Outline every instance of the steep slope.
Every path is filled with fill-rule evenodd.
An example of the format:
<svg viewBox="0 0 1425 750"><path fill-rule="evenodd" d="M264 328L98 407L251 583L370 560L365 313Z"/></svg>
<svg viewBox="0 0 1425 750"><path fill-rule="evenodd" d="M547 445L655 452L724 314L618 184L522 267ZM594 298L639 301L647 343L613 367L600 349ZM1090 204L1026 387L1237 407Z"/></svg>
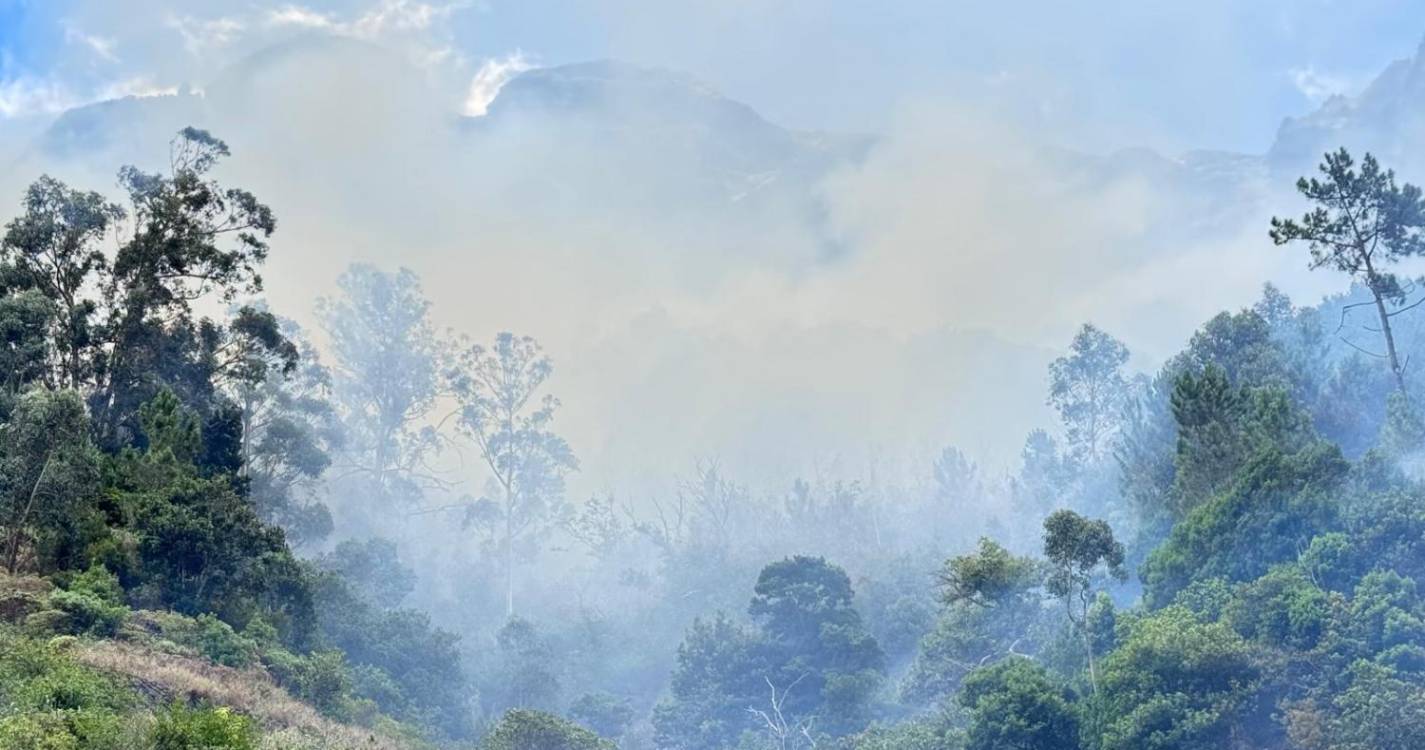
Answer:
<svg viewBox="0 0 1425 750"><path fill-rule="evenodd" d="M285 687L274 676L287 656L273 649L260 657L245 644L234 652L232 632L212 629L213 620L194 620L171 612L129 611L121 607L108 608L104 620L86 623L93 610L79 606L46 578L0 575L0 748L64 747L105 748L151 748L166 721L183 727L171 730L214 738L213 732L225 734L230 742L220 747L245 747L240 738L256 739L262 748L296 750L420 750L431 747L406 728L370 709L345 724L291 693L293 687L314 682L288 674ZM41 738L55 744L25 744Z"/></svg>

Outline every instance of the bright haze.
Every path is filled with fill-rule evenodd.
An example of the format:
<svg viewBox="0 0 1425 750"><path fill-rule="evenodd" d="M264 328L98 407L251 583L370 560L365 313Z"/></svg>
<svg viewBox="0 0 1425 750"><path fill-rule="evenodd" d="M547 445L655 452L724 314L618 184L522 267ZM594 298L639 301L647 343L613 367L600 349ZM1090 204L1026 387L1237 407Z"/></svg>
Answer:
<svg viewBox="0 0 1425 750"><path fill-rule="evenodd" d="M1031 428L1053 422L1043 402L1048 364L1086 320L1125 340L1139 369L1154 369L1212 312L1250 304L1268 278L1305 302L1339 288L1339 278L1306 275L1300 255L1271 246L1266 218L1300 206L1285 190L1330 147L1376 148L1409 179L1425 175L1412 124L1425 114L1425 63L1415 59L1425 7L1407 0L1093 3L849 2L542 0L279 2L0 0L0 211L14 211L26 183L47 171L78 187L112 192L120 165L164 166L170 136L186 124L208 129L232 146L222 174L271 204L280 222L264 277L272 308L312 326L314 302L352 261L419 274L437 324L484 341L503 329L537 337L556 365L549 387L564 402L557 424L581 459L571 491L638 495L712 458L754 484L812 472L861 476L884 455L918 464L952 444L988 466L1008 466Z"/></svg>

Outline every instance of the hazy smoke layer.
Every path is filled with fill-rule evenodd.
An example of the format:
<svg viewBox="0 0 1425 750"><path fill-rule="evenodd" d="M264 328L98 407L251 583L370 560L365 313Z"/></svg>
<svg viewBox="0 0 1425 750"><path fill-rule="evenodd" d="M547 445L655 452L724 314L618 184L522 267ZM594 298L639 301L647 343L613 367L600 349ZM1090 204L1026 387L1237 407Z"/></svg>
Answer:
<svg viewBox="0 0 1425 750"><path fill-rule="evenodd" d="M152 1L160 26L136 30L104 3L74 8L75 34L105 27L124 43L78 37L60 69L97 54L125 62L124 51L160 34L168 41L143 61L149 94L186 81L195 91L129 100L68 114L46 133L43 112L5 121L0 213L13 211L23 184L46 169L86 187L107 188L121 162L161 167L169 134L189 123L209 128L233 146L227 174L274 206L281 224L266 277L273 308L302 320L349 261L411 267L422 277L438 323L482 340L506 328L540 338L557 363L551 387L565 402L559 425L584 461L575 490L644 491L647 477L669 477L701 458L716 458L751 478L823 472L861 474L883 454L926 458L952 443L994 465L1009 461L1029 428L1050 422L1042 400L1046 364L1080 322L1091 320L1129 342L1142 366L1154 365L1211 312L1251 301L1263 280L1301 278L1299 260L1269 246L1264 228L1271 202L1259 164L1226 160L1203 165L1129 151L1107 158L1075 156L995 103L904 89L873 136L813 136L781 129L692 79L613 64L544 80L548 86L579 86L591 75L603 81L588 100L540 99L559 88L526 90L505 110L491 92L538 58L518 56L483 62L454 48L448 28L473 10L464 6L387 0L367 7L238 6L196 17ZM66 104L94 98L96 90L62 92ZM1287 291L1315 293L1308 278Z"/></svg>

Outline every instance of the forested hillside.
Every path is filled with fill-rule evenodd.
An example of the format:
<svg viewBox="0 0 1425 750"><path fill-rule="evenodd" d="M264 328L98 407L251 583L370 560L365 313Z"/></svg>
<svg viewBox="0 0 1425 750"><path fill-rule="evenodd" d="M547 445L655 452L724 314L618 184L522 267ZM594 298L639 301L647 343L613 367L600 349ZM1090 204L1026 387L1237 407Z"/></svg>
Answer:
<svg viewBox="0 0 1425 750"><path fill-rule="evenodd" d="M547 391L553 363L533 338L501 333L487 346L436 329L415 274L356 264L318 304L315 336L261 302L263 261L281 248L277 207L216 177L229 148L213 134L189 127L174 137L168 171L119 170L117 199L40 176L22 197L0 245L0 748L483 748L1053 750L1386 750L1425 747L1425 508L1423 382L1411 357L1425 351L1424 293L1403 264L1425 252L1425 199L1370 156L1328 153L1318 174L1297 184L1306 214L1272 220L1262 238L1300 251L1302 264L1351 282L1351 292L1302 307L1268 284L1258 304L1212 317L1157 373L1132 373L1125 344L1087 323L1049 367L1047 401L1062 420L1027 435L1019 467L1004 476L985 471L954 447L907 476L789 477L775 490L756 490L709 461L666 497L568 499L564 481L581 463L555 425L561 402ZM472 464L485 483L462 485L460 469Z"/></svg>

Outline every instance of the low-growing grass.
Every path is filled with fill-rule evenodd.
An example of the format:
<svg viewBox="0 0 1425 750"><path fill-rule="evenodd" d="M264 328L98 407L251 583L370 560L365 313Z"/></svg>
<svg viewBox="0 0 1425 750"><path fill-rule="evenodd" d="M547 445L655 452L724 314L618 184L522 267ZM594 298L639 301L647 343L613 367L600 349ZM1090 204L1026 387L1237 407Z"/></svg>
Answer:
<svg viewBox="0 0 1425 750"><path fill-rule="evenodd" d="M401 734L402 728L378 716L371 718L373 729L340 724L288 693L256 662L238 668L217 663L199 654L165 653L143 643L65 635L36 639L15 626L0 625L0 750L358 750L417 750L425 744ZM210 626L189 620L200 641ZM232 631L217 629L223 639Z"/></svg>
<svg viewBox="0 0 1425 750"><path fill-rule="evenodd" d="M76 659L87 666L128 679L153 700L224 706L253 718L264 732L291 738L304 738L308 746L325 750L361 749L366 750L410 750L418 746L406 739L398 739L381 727L369 729L342 724L324 716L314 707L295 698L276 684L264 670L256 666L237 668L220 665L204 659L154 651L132 643L106 640L82 643L76 649Z"/></svg>

